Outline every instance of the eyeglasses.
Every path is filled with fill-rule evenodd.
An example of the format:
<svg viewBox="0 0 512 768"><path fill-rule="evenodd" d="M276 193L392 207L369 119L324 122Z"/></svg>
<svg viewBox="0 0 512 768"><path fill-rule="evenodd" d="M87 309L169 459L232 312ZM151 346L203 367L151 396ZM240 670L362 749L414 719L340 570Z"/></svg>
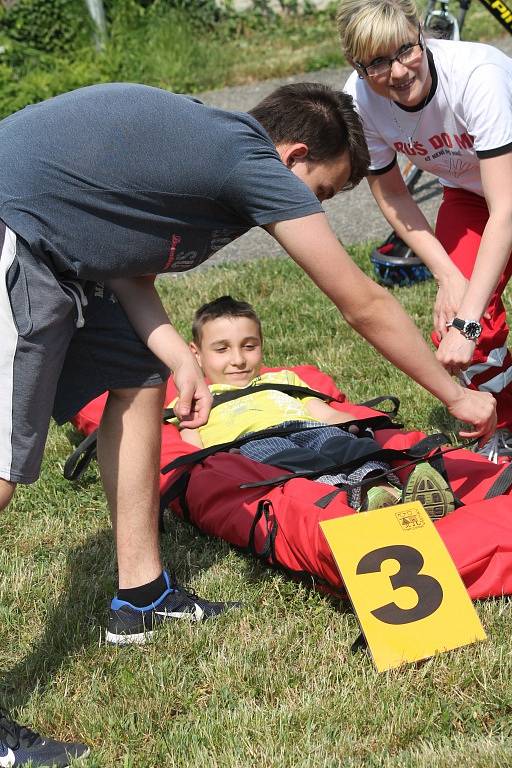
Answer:
<svg viewBox="0 0 512 768"><path fill-rule="evenodd" d="M419 31L417 43L404 45L399 51L396 56L388 58L384 57L375 59L369 64L365 66L360 62L354 62L355 67L360 77L378 78L388 75L394 62L397 61L403 65L408 65L418 62L422 55L424 50L424 44L421 37L421 31Z"/></svg>

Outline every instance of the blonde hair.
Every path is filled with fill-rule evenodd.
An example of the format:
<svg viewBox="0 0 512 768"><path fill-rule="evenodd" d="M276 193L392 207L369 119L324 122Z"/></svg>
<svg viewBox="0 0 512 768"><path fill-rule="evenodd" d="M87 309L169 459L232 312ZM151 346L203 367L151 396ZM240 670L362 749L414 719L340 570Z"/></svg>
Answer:
<svg viewBox="0 0 512 768"><path fill-rule="evenodd" d="M417 29L419 24L419 16L414 0L341 0L337 15L337 24L343 51L349 60L367 62L380 50L398 48L410 35L411 29Z"/></svg>

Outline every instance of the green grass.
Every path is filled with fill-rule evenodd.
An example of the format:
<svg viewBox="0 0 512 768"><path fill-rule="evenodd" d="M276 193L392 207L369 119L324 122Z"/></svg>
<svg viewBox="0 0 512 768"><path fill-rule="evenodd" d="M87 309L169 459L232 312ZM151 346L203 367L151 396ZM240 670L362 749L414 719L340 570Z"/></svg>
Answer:
<svg viewBox="0 0 512 768"><path fill-rule="evenodd" d="M351 656L349 649L359 630L351 612L240 555L221 542L206 539L185 524L173 519L161 546L179 577L209 597L243 599L244 609L205 626L182 625L164 630L151 647L117 650L105 646L102 641L108 602L115 587L115 559L106 506L94 466L78 487L62 479L62 465L70 449L70 429L52 428L39 484L21 489L11 507L0 517L0 696L22 720L59 738L81 738L92 746L92 755L83 768L137 767L280 768L373 768L504 768L512 764L510 610L507 601L482 602L477 608L489 636L489 642L444 655L420 665L378 676L366 655ZM346 326L331 305L290 261L277 259L215 268L160 283L162 295L179 329L187 336L191 313L202 302L226 292L253 302L263 318L266 332L265 352L267 364L314 363L331 374L355 402L383 392L400 395L405 424L431 431L456 429L437 402L383 360ZM187 22L131 29L114 37L106 58L86 54L81 61L48 63L27 73L30 100L96 80L131 79L175 89L195 91L342 64L331 11L316 16L294 17L259 25L221 26L209 35L187 35ZM428 283L395 293L427 336L435 286ZM487 39L501 35L501 29L479 2L474 0L463 35L468 39ZM17 81L9 101L11 112L25 83ZM354 257L367 269L367 250L355 249Z"/></svg>
<svg viewBox="0 0 512 768"><path fill-rule="evenodd" d="M510 652L510 605L503 599L476 606L490 641L439 656L425 663L378 675L367 655L351 655L350 646L359 631L351 611L230 549L226 544L204 537L174 518L162 543L165 558L181 578L207 597L241 599L245 607L205 626L185 624L162 630L151 646L118 650L102 644L108 602L115 587L115 562L106 506L94 466L79 485L70 485L60 475L69 448L70 429L53 427L39 484L21 489L13 504L0 518L0 696L22 720L57 737L84 739L93 749L83 768L147 768L164 767L267 768L504 768L512 764L512 658ZM376 355L344 322L308 279L287 258L215 267L191 275L160 280L161 294L180 331L187 334L192 310L201 302L227 292L253 302L263 319L266 334L265 351L267 363L315 363L331 374L354 401L387 391L400 395L405 423L433 431L450 424L435 401ZM432 282L395 292L426 333L435 289ZM367 269L367 249L354 250L354 257Z"/></svg>

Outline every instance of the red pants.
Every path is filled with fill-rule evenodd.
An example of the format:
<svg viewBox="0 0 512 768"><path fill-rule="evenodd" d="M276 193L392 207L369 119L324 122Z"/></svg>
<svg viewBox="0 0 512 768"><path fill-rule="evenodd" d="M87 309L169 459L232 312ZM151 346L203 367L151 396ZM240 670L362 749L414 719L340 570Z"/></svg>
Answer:
<svg viewBox="0 0 512 768"><path fill-rule="evenodd" d="M509 328L506 322L506 313L501 297L512 273L512 259L511 257L487 308L491 319L481 319L483 330L475 350L471 365L465 372L471 383L470 388L491 392L497 399L498 427L507 426L512 429L512 357L506 345ZM480 244L482 234L488 219L488 210L485 198L464 190L445 188L443 200L439 210L436 226L436 236L443 245L452 260L467 279L471 276ZM438 346L437 339L432 335L433 341Z"/></svg>

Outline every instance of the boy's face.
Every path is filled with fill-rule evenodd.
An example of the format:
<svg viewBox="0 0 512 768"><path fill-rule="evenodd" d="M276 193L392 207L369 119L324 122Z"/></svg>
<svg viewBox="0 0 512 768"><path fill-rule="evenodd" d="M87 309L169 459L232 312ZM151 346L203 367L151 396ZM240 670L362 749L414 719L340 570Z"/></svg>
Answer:
<svg viewBox="0 0 512 768"><path fill-rule="evenodd" d="M191 347L201 367L206 378L213 384L219 383L242 387L247 386L255 377L259 375L262 362L262 344L258 326L254 320L244 317L230 317L226 316L209 321L203 325L201 340L199 345L192 343Z"/></svg>

